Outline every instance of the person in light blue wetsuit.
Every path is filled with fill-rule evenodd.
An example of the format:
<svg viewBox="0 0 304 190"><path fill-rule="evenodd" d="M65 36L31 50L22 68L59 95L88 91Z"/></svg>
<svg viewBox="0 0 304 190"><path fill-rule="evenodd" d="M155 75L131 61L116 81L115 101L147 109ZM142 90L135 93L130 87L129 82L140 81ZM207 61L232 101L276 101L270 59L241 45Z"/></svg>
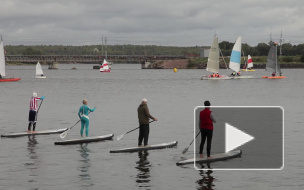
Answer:
<svg viewBox="0 0 304 190"><path fill-rule="evenodd" d="M92 109L87 106L87 101L85 98L82 102L83 104L79 109L78 115L81 120L81 128L80 133L82 138L83 136L84 125L86 128L86 137L88 137L89 127L89 116L88 118L89 111L92 112L94 112L96 108L96 106Z"/></svg>

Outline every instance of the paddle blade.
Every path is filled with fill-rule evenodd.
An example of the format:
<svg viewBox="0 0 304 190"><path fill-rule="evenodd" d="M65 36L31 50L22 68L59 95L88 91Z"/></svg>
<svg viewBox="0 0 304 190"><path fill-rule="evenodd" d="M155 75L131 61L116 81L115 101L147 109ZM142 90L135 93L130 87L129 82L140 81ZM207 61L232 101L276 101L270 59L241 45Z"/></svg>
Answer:
<svg viewBox="0 0 304 190"><path fill-rule="evenodd" d="M123 135L119 135L117 138L117 140L119 140L125 135L121 134Z"/></svg>
<svg viewBox="0 0 304 190"><path fill-rule="evenodd" d="M182 152L182 154L185 154L188 150L188 148L185 148Z"/></svg>
<svg viewBox="0 0 304 190"><path fill-rule="evenodd" d="M68 130L60 134L60 136L62 139L66 137L70 129L70 127Z"/></svg>

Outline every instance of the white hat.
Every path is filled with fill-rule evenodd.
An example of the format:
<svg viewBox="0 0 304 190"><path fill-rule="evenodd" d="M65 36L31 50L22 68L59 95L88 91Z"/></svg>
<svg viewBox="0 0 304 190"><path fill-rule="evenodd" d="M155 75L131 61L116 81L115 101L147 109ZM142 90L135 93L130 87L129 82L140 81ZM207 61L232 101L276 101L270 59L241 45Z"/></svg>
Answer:
<svg viewBox="0 0 304 190"><path fill-rule="evenodd" d="M37 97L37 93L35 92L33 92L33 97Z"/></svg>
<svg viewBox="0 0 304 190"><path fill-rule="evenodd" d="M144 98L143 97L142 102L147 102L147 100L148 99Z"/></svg>

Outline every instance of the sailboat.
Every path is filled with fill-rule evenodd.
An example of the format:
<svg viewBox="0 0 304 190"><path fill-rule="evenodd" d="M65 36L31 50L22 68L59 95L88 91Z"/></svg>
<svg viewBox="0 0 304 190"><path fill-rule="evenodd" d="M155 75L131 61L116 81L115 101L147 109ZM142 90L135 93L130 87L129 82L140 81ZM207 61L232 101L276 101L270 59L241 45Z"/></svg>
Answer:
<svg viewBox="0 0 304 190"><path fill-rule="evenodd" d="M214 37L213 43L210 50L208 59L207 66L206 70L213 73L212 75L205 75L201 77L201 80L207 80L205 79L212 80L226 79L230 79L232 78L224 75L219 75L219 50L218 38L216 37ZM219 76L212 76L214 75L218 75Z"/></svg>
<svg viewBox="0 0 304 190"><path fill-rule="evenodd" d="M111 72L111 69L109 67L108 62L104 59L103 63L100 67L100 72Z"/></svg>
<svg viewBox="0 0 304 190"><path fill-rule="evenodd" d="M235 79L250 78L254 78L251 76L245 76L237 75L236 77L236 73L240 73L241 59L241 45L242 47L241 38L242 40L241 36L239 36L234 45L232 50L230 60L229 67L232 71L233 69L234 76L232 73L231 76Z"/></svg>
<svg viewBox="0 0 304 190"><path fill-rule="evenodd" d="M279 63L278 64L277 49L277 43L272 43L270 46L269 54L268 54L266 66L266 72L268 68L273 74L271 75L273 76L264 76L261 78L275 79L279 79L286 78L286 76L281 76L282 74ZM279 74L279 76L276 75Z"/></svg>
<svg viewBox="0 0 304 190"><path fill-rule="evenodd" d="M248 57L247 64L245 64L245 68L241 70L244 71L246 71L249 72L247 71L251 72L256 70L252 69L253 67L253 63L252 59L250 55L248 55Z"/></svg>
<svg viewBox="0 0 304 190"><path fill-rule="evenodd" d="M41 65L38 61L36 67L36 74L35 78L46 78L46 76L44 76Z"/></svg>
<svg viewBox="0 0 304 190"><path fill-rule="evenodd" d="M21 79L19 78L5 78L6 73L5 72L5 60L4 47L2 37L1 35L0 50L0 82L9 82L18 81Z"/></svg>

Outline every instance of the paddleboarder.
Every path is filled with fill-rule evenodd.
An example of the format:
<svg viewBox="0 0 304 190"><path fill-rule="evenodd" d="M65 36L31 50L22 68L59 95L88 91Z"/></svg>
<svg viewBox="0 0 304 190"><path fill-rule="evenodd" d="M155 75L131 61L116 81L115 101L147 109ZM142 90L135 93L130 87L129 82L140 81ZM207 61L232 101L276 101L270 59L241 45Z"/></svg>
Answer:
<svg viewBox="0 0 304 190"><path fill-rule="evenodd" d="M31 125L33 125L33 133L35 133L36 124L37 116L37 104L38 100L42 100L46 97L42 96L43 97L37 97L37 93L35 92L33 92L33 95L31 99L30 100L29 105L30 103L29 117L29 121L28 128L27 132L30 133L31 131Z"/></svg>
<svg viewBox="0 0 304 190"><path fill-rule="evenodd" d="M203 158L203 154L204 144L207 137L207 158L211 158L210 156L212 139L213 133L213 123L216 123L216 120L212 113L212 111L210 111L210 107L209 106L211 105L209 101L205 101L204 103L205 109L200 112L199 125L199 126L201 133L201 141L199 153L201 158Z"/></svg>
<svg viewBox="0 0 304 190"><path fill-rule="evenodd" d="M151 120L157 121L157 119L150 115L149 110L147 104L147 100L148 99L144 98L139 106L137 110L138 114L139 125L139 129L138 146L141 147L142 145L142 141L144 141L144 146L148 146L149 130L149 119L153 119Z"/></svg>
<svg viewBox="0 0 304 190"><path fill-rule="evenodd" d="M92 112L94 112L96 108L96 106L92 109L87 106L88 101L85 98L82 102L83 104L79 109L78 115L81 121L81 128L80 133L82 138L83 136L83 131L85 126L85 129L86 137L88 137L89 129L89 116L88 118L89 111Z"/></svg>

